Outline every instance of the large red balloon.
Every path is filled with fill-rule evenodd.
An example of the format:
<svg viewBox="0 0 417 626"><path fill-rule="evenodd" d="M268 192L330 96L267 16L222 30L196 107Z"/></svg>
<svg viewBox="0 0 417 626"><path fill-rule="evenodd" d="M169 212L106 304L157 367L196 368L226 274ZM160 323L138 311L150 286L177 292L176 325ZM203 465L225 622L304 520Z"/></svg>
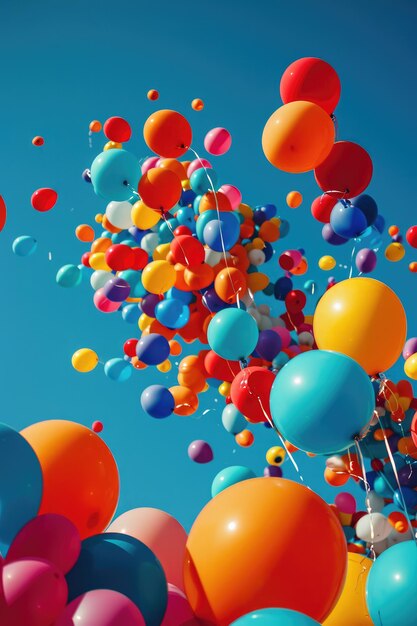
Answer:
<svg viewBox="0 0 417 626"><path fill-rule="evenodd" d="M50 188L40 188L33 193L31 199L31 203L33 208L38 211L44 212L48 211L53 208L57 200L58 195L56 191Z"/></svg>
<svg viewBox="0 0 417 626"><path fill-rule="evenodd" d="M4 228L6 221L7 215L7 211L5 202L1 195L0 196L0 232Z"/></svg>
<svg viewBox="0 0 417 626"><path fill-rule="evenodd" d="M204 361L204 366L208 374L208 378L215 378L222 381L232 382L236 375L241 372L241 367L239 361L227 361L219 356L214 351L210 350L206 355Z"/></svg>
<svg viewBox="0 0 417 626"><path fill-rule="evenodd" d="M183 155L191 145L192 139L192 132L190 124L184 116L177 112L172 110L159 110L152 114L145 123L143 131L145 142L151 150L162 157L171 158L177 158Z"/></svg>
<svg viewBox="0 0 417 626"><path fill-rule="evenodd" d="M322 194L313 201L311 207L311 212L314 218L318 221L324 223L330 223L330 215L334 206L337 202L338 198L332 195L326 194Z"/></svg>
<svg viewBox="0 0 417 626"><path fill-rule="evenodd" d="M372 161L368 153L359 145L355 143L347 141L340 141L335 143L329 155L315 170L315 177L318 184L321 189L326 192L332 192L333 197L351 198L360 194L366 189L372 177L373 169Z"/></svg>
<svg viewBox="0 0 417 626"><path fill-rule="evenodd" d="M252 422L266 422L271 419L269 398L272 385L275 379L274 373L264 367L252 366L241 370L232 382L230 393L231 397L233 403L240 412Z"/></svg>
<svg viewBox="0 0 417 626"><path fill-rule="evenodd" d="M169 169L153 168L143 175L139 183L138 192L145 205L162 213L169 211L172 207L176 205L180 198L182 193L182 187L181 182L177 175Z"/></svg>
<svg viewBox="0 0 417 626"><path fill-rule="evenodd" d="M312 102L324 109L327 113L332 114L337 105L340 98L341 88L339 77L333 67L326 62L318 58L306 57L293 62L285 71L281 79L280 88L280 93L284 104L295 101L307 101Z"/></svg>
<svg viewBox="0 0 417 626"><path fill-rule="evenodd" d="M179 263L186 266L193 265L197 265L203 263L205 259L204 247L199 240L189 235L180 235L175 237L171 243L170 249L173 257L174 263Z"/></svg>
<svg viewBox="0 0 417 626"><path fill-rule="evenodd" d="M105 121L103 128L104 133L107 138L112 141L121 143L129 141L132 133L131 128L129 124L124 118L115 116L108 119Z"/></svg>

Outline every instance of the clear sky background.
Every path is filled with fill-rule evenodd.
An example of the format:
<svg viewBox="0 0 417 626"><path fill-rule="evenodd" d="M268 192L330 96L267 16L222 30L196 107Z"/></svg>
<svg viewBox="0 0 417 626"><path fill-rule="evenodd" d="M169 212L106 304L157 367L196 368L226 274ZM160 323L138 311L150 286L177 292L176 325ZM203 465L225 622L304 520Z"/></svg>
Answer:
<svg viewBox="0 0 417 626"><path fill-rule="evenodd" d="M155 108L174 108L187 115L194 128L194 147L204 155L203 135L214 126L226 126L234 136L230 153L213 161L221 182L238 185L247 204L275 203L291 225L291 235L277 245L278 252L292 246L305 248L311 269L307 277L316 279L323 290L328 276L316 268L319 256L334 253L340 264L348 263L353 248L335 249L322 242L320 225L311 218L310 203L318 193L312 174L293 176L277 171L266 161L261 148L261 133L268 116L280 105L279 78L289 63L302 56L318 56L333 64L342 81L342 97L337 112L341 138L360 142L372 156L375 174L369 188L388 224L397 223L403 232L417 222L416 197L417 140L416 3L411 0L354 0L350 2L259 0L214 0L207 2L79 1L67 2L3 1L0 10L0 190L9 208L8 222L0 237L1 420L19 429L36 421L55 418L75 420L87 425L98 419L104 422L103 437L114 453L121 475L120 511L137 506L156 506L174 514L187 528L210 496L211 478L226 465L243 464L262 474L265 451L277 442L273 434L261 426L254 429L256 441L251 449L239 449L220 423L222 400L213 390L203 395L199 411L193 416L153 420L140 411L140 391L153 381L174 385L174 379L151 369L134 373L128 383L118 384L107 379L100 366L90 375L80 375L71 368L71 354L81 346L96 349L102 361L122 354L123 341L134 334L134 327L123 322L119 314L103 315L94 308L89 282L69 291L56 286L55 273L64 263L78 263L85 248L74 236L75 226L92 220L106 206L80 178L104 143L102 134L89 149L88 122L118 114L129 119L135 134L128 148L141 157L149 154L142 138L142 123ZM391 265L380 255L376 276L396 288L408 311L409 336L417 335L417 276L408 272L408 263L417 257L409 247L404 261ZM323 459L310 460L300 454L298 458L305 481L330 501L337 493L322 481ZM51 213L39 214L30 207L30 196L36 188L50 185L59 192L59 201ZM187 445L197 437L211 442L215 461L202 467L187 459ZM31 234L39 241L36 254L26 259L13 256L11 246L15 236ZM285 195L294 188L304 193L304 205L294 212L286 207ZM205 101L204 112L191 111L190 102L197 96ZM148 101L145 94L154 87L162 94L157 104ZM38 134L46 137L44 148L33 148L31 138ZM267 265L271 278L279 276L276 258ZM285 477L297 477L289 462L284 463ZM347 278L347 270L340 268L332 273L339 279ZM276 300L272 302L275 315L283 312ZM393 376L402 377L401 362Z"/></svg>

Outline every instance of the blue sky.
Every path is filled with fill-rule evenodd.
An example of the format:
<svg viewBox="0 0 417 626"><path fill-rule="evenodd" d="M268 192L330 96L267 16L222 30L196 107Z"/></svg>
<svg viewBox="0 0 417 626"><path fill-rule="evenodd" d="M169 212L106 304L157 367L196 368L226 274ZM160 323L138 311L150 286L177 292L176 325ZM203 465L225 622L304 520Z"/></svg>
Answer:
<svg viewBox="0 0 417 626"><path fill-rule="evenodd" d="M280 106L279 79L287 64L302 56L320 56L332 64L342 80L342 97L337 112L341 138L359 142L371 153L375 173L369 189L388 223L397 223L403 232L417 221L415 171L417 78L415 72L417 7L413 1L321 2L244 1L181 2L99 1L65 3L28 1L3 4L0 10L1 95L0 99L1 145L0 191L9 206L8 224L0 235L0 261L2 269L1 346L2 420L18 428L46 418L72 419L88 425L97 418L105 422L103 436L115 455L122 479L120 510L141 506L158 506L173 514L188 527L210 495L211 478L224 466L242 463L261 473L266 450L277 441L263 426L256 429L256 444L249 450L239 449L220 424L221 402L212 391L202 396L201 408L193 418L175 416L158 422L142 414L139 401L141 390L155 378L155 371L136 372L127 383L118 385L107 379L101 369L83 376L71 370L70 357L78 347L96 348L102 361L120 355L123 342L134 328L123 323L119 315L104 316L92 306L92 290L87 282L75 290L64 290L55 285L55 275L61 264L77 262L85 248L74 237L77 224L89 221L106 206L80 178L103 144L95 136L93 150L88 147L89 120L121 115L129 120L135 133L129 149L141 157L148 154L141 132L144 120L156 107L177 109L187 115L194 128L194 147L203 154L203 135L214 126L226 126L234 136L231 152L215 161L220 182L236 184L249 204L276 203L280 215L291 221L291 234L277 248L304 247L312 269L309 275L323 287L328 277L317 269L317 258L334 250L321 241L320 227L310 215L310 202L318 194L312 174L293 176L275 170L263 156L260 140L263 126L270 114ZM417 335L416 304L417 275L410 274L406 266L417 258L408 247L406 258L399 264L388 264L381 256L375 276L395 286L408 311L409 336ZM325 486L322 477L323 461L298 457L306 483L330 499L337 493ZM30 197L34 189L48 185L59 191L59 201L51 213L39 214L31 208ZM196 438L207 439L214 449L214 461L204 467L188 460L187 445ZM14 237L30 233L39 241L36 255L25 259L14 256L10 247ZM305 197L302 207L292 212L284 203L289 190L298 189ZM197 96L206 102L204 112L192 112L189 102ZM146 91L157 87L161 95L157 105L146 100ZM45 147L35 149L30 141L37 133L45 137ZM351 249L337 250L337 261L343 264L350 258ZM276 261L269 262L271 276L278 276ZM289 463L285 463L285 476L296 477ZM333 273L340 279L347 276L343 267ZM163 374L157 374L161 383L173 384ZM402 376L402 363L396 368L396 378Z"/></svg>

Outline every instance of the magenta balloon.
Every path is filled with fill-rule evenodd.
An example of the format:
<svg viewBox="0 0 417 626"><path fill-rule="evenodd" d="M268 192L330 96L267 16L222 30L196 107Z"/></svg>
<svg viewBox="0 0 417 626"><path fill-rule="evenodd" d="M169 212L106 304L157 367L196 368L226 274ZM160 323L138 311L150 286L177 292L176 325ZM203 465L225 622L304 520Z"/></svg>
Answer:
<svg viewBox="0 0 417 626"><path fill-rule="evenodd" d="M55 565L65 575L75 564L81 551L81 542L79 533L75 525L63 515L50 513L35 517L22 528L15 538L7 554L7 563L22 558L40 558L48 561Z"/></svg>
<svg viewBox="0 0 417 626"><path fill-rule="evenodd" d="M203 158L192 160L187 169L187 178L191 178L192 173L198 169L202 168L203 166L206 168L212 168L211 164L208 160L204 158Z"/></svg>
<svg viewBox="0 0 417 626"><path fill-rule="evenodd" d="M56 566L42 559L20 559L10 563L6 563L2 570L2 596L0 604L0 625L5 626L51 626L64 609L67 601L68 593L67 584L63 575Z"/></svg>
<svg viewBox="0 0 417 626"><path fill-rule="evenodd" d="M153 552L160 562L164 570L167 580L181 589L184 589L183 578L183 563L185 556L185 549L187 538L187 533L178 521L167 513L158 509L144 507L131 510L124 513L114 520L106 532L115 532L127 534L137 539L143 543Z"/></svg>
<svg viewBox="0 0 417 626"><path fill-rule="evenodd" d="M98 310L105 313L111 313L117 311L120 307L122 303L120 302L113 302L107 298L104 294L103 288L99 288L95 293L93 299L95 305Z"/></svg>
<svg viewBox="0 0 417 626"><path fill-rule="evenodd" d="M406 342L403 349L403 357L406 361L412 355L417 353L417 338L413 337L406 341Z"/></svg>
<svg viewBox="0 0 417 626"><path fill-rule="evenodd" d="M281 327L277 326L272 328L281 338L282 346L282 348L286 348L290 345L291 341L291 335L289 331L284 327Z"/></svg>
<svg viewBox="0 0 417 626"><path fill-rule="evenodd" d="M155 156L154 157L150 157L145 160L142 164L141 169L142 175L146 174L149 170L157 166L157 162L159 161L159 157Z"/></svg>
<svg viewBox="0 0 417 626"><path fill-rule="evenodd" d="M137 607L129 598L122 594L113 590L101 589L97 589L85 593L72 601L65 609L59 618L54 624L54 626L145 626L145 621L140 611Z"/></svg>
<svg viewBox="0 0 417 626"><path fill-rule="evenodd" d="M191 442L188 448L188 455L191 460L197 463L204 464L213 461L213 452L211 446L206 442L202 440L196 440Z"/></svg>
<svg viewBox="0 0 417 626"><path fill-rule="evenodd" d="M236 210L242 202L242 195L239 189L234 186L229 184L225 184L220 187L219 192L223 193L228 199L231 205L233 210Z"/></svg>
<svg viewBox="0 0 417 626"><path fill-rule="evenodd" d="M351 514L353 515L356 511L356 501L353 495L347 492L343 492L338 494L335 498L335 503L340 512L347 514Z"/></svg>
<svg viewBox="0 0 417 626"><path fill-rule="evenodd" d="M227 129L219 127L216 127L208 132L205 137L204 142L204 146L207 151L211 154L217 156L225 154L230 148L232 141L231 135Z"/></svg>
<svg viewBox="0 0 417 626"><path fill-rule="evenodd" d="M195 617L184 593L172 584L168 584L168 602L166 612L163 620L161 626L198 626L199 622Z"/></svg>

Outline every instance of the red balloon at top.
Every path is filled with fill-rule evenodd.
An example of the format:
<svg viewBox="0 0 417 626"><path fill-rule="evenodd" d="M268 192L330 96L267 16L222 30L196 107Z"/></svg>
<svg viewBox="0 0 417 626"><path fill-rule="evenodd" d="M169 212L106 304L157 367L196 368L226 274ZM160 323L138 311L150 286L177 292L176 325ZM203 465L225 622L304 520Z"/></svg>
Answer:
<svg viewBox="0 0 417 626"><path fill-rule="evenodd" d="M293 62L285 71L281 79L280 88L281 98L285 104L295 101L306 101L311 102L321 107L329 114L333 113L340 99L341 87L339 78L333 67L326 62L318 58L306 57Z"/></svg>
<svg viewBox="0 0 417 626"><path fill-rule="evenodd" d="M43 212L48 211L53 208L57 200L58 196L57 192L50 188L40 188L33 193L31 199L31 203L33 208L38 211Z"/></svg>
<svg viewBox="0 0 417 626"><path fill-rule="evenodd" d="M359 145L355 143L347 141L340 141L335 143L329 155L314 171L316 180L320 188L325 192L330 193L333 197L344 198L351 198L360 195L367 187L371 181L373 170L372 160L366 150Z"/></svg>
<svg viewBox="0 0 417 626"><path fill-rule="evenodd" d="M409 245L413 247L413 248L417 248L417 226L415 225L410 227L407 231L406 235L406 239Z"/></svg>
<svg viewBox="0 0 417 626"><path fill-rule="evenodd" d="M177 112L172 110L159 110L152 114L145 123L143 131L145 142L152 151L161 156L167 158L177 158L185 154L191 145L192 139L192 132L190 124L184 116Z"/></svg>
<svg viewBox="0 0 417 626"><path fill-rule="evenodd" d="M132 133L131 128L129 124L124 118L115 116L106 120L104 124L103 129L105 136L111 141L121 143L129 141Z"/></svg>

